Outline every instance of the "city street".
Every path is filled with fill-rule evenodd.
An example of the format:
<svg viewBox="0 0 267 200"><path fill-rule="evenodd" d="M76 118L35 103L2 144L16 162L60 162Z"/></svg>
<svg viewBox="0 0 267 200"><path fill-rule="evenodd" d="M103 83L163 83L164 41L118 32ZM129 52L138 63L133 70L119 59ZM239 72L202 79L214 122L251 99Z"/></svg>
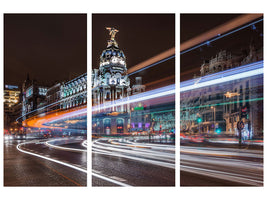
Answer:
<svg viewBox="0 0 267 200"><path fill-rule="evenodd" d="M230 148L208 147L203 147L181 146L181 153L180 157L181 161L181 186L263 186L263 152L262 150Z"/></svg>
<svg viewBox="0 0 267 200"><path fill-rule="evenodd" d="M7 186L76 186L87 186L87 175L86 171L87 165L87 154L85 149L82 145L82 138L72 138L68 139L60 138L62 139L38 140L4 140L4 185Z"/></svg>
<svg viewBox="0 0 267 200"><path fill-rule="evenodd" d="M92 182L93 186L175 186L175 149L174 145L151 144L134 142L127 139L100 139L93 142L93 147L92 164L93 172Z"/></svg>
<svg viewBox="0 0 267 200"><path fill-rule="evenodd" d="M264 103L263 86L264 63L263 52L263 14L208 14L204 13L198 14L189 14L183 13L181 17L180 64L181 71L180 76L180 149L180 186L246 186L263 187L263 175L264 117L263 107ZM203 29L196 28L199 24Z"/></svg>

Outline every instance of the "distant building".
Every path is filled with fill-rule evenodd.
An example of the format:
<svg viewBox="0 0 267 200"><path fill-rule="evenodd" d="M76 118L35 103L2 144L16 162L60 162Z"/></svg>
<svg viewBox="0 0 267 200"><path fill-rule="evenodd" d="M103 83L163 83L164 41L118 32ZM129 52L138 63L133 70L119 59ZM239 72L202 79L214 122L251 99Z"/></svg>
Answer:
<svg viewBox="0 0 267 200"><path fill-rule="evenodd" d="M45 104L45 100L48 87L38 85L38 83L34 80L30 80L28 75L27 74L27 78L24 82L22 86L22 116L24 116L23 119L24 121L26 118L26 113L33 112L33 115L36 109L41 106L43 106L39 104Z"/></svg>
<svg viewBox="0 0 267 200"><path fill-rule="evenodd" d="M11 123L15 121L16 117L19 117L21 111L20 96L21 92L18 86L10 85L5 85L4 92L4 127L5 129L9 129L12 125Z"/></svg>
<svg viewBox="0 0 267 200"><path fill-rule="evenodd" d="M201 66L200 73L201 71L201 76L203 76L221 71L229 69L236 66L237 64L234 60L235 56L231 56L233 55L225 50L221 51L215 56L216 57L210 59L209 61L205 60L203 64Z"/></svg>
<svg viewBox="0 0 267 200"><path fill-rule="evenodd" d="M20 99L20 94L21 92L19 88L17 87L19 86L5 85L4 94L4 106L5 112L9 112L8 110L14 105L18 103L19 103Z"/></svg>

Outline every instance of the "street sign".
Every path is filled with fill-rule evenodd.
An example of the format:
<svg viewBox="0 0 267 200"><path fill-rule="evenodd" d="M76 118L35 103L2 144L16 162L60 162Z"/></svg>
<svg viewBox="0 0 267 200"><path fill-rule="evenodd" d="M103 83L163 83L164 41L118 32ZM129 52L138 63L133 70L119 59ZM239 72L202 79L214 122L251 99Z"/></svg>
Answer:
<svg viewBox="0 0 267 200"><path fill-rule="evenodd" d="M237 124L237 126L238 130L242 130L244 127L244 122L243 121L239 121Z"/></svg>

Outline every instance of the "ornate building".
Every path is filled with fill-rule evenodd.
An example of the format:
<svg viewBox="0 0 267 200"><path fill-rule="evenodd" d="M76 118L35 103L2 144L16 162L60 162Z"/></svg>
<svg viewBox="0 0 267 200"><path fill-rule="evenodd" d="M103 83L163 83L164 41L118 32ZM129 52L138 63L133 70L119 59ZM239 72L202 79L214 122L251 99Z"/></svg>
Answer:
<svg viewBox="0 0 267 200"><path fill-rule="evenodd" d="M110 32L111 38L108 42L107 48L101 53L100 59L99 70L94 70L93 73L93 79L92 77L93 83L92 95L93 106L98 105L104 105L114 101L118 99L124 98L129 96L131 91L130 86L130 81L127 74L126 58L122 50L120 50L116 41L115 40L115 34L119 31L113 28L107 28ZM128 110L127 106L123 106L115 108L113 106L110 111L127 112Z"/></svg>
<svg viewBox="0 0 267 200"><path fill-rule="evenodd" d="M118 44L115 39L115 36L118 30L113 28L105 28L108 30L111 37L108 41L107 47L102 53L100 57L99 69L94 69L92 73L92 105L97 108L97 111L93 113L93 132L99 134L113 134L129 132L131 125L131 108L129 104L125 104L118 106L114 106L114 101L121 99L126 99L132 94L130 93L136 94L144 91L145 87L141 83L141 79L139 76L137 79L137 84L133 86L133 90L131 89L130 84L130 80L127 73L126 58L123 51L119 48ZM103 107L108 106L108 109Z"/></svg>
<svg viewBox="0 0 267 200"><path fill-rule="evenodd" d="M223 84L213 85L195 90L187 91L181 93L181 112L180 116L181 122L181 130L192 133L224 133L232 135L238 135L237 123L241 120L244 122L245 126L241 134L246 138L262 136L263 130L262 118L263 112L263 104L262 100L256 100L263 98L263 80L261 75L257 77L253 77L245 78L229 82ZM206 60L200 67L201 77L194 79L196 83L206 76L207 77L218 74L223 71L242 65L243 66L263 59L262 54L262 49L257 50L251 45L249 49L249 53L245 56L241 57L233 56L225 51L220 51L215 58L211 58L208 62Z"/></svg>
<svg viewBox="0 0 267 200"><path fill-rule="evenodd" d="M201 76L203 76L221 71L229 69L237 65L236 61L235 63L236 58L235 56L231 56L233 55L225 50L222 50L224 51L220 51L214 58L212 58L208 61L205 60L201 66L200 73L201 71Z"/></svg>
<svg viewBox="0 0 267 200"><path fill-rule="evenodd" d="M87 73L85 73L65 83L61 84L60 89L60 108L64 109L68 109L74 107L82 105L87 104Z"/></svg>

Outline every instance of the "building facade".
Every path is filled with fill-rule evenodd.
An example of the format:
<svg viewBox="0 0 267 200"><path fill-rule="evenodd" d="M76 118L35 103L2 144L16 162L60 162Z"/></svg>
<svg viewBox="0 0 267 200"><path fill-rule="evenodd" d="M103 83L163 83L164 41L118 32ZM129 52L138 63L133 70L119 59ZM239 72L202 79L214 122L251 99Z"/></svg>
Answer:
<svg viewBox="0 0 267 200"><path fill-rule="evenodd" d="M229 82L224 84L205 87L195 90L187 91L181 93L181 97L180 106L181 104L180 121L181 131L197 134L199 133L208 134L219 134L223 133L231 135L238 135L237 123L242 120L244 124L244 128L241 135L245 138L261 137L263 133L263 123L262 119L263 115L263 88L263 80L262 75L258 77L245 78ZM255 62L263 59L261 49L257 51L251 46L250 46L248 55L241 59L224 51L219 52L216 57L203 63L200 70L201 74L201 77L236 67L242 65Z"/></svg>
<svg viewBox="0 0 267 200"><path fill-rule="evenodd" d="M87 104L87 73L85 73L65 83L63 83L59 86L57 86L57 91L60 86L60 108L63 109L67 109L83 105ZM58 95L58 92L57 92L53 95Z"/></svg>

